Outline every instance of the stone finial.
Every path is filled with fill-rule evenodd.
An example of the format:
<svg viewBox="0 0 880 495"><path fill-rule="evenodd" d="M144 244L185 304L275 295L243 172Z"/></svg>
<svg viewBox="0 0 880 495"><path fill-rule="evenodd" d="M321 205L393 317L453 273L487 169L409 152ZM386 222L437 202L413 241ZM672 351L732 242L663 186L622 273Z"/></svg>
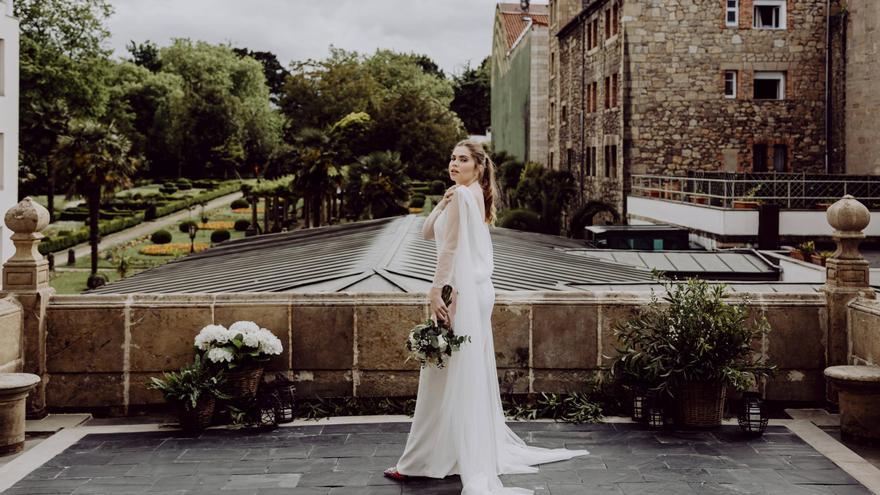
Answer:
<svg viewBox="0 0 880 495"><path fill-rule="evenodd" d="M31 291L40 289L48 286L48 263L38 251L39 242L44 236L40 233L49 223L49 212L41 205L27 197L9 210L5 216L5 222L8 228L14 232L11 238L17 250L12 257L8 259L3 268L3 289L9 291Z"/></svg>
<svg viewBox="0 0 880 495"><path fill-rule="evenodd" d="M835 234L841 234L847 236L854 234L858 237L864 237L863 230L869 225L871 218L870 211L860 202L850 195L846 195L836 202L827 210L826 214L828 222L836 230Z"/></svg>

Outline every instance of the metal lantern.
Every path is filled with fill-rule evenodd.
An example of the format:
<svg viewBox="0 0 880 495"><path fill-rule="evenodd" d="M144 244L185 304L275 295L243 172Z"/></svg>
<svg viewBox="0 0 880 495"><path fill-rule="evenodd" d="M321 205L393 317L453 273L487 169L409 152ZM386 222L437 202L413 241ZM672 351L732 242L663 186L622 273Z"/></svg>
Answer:
<svg viewBox="0 0 880 495"><path fill-rule="evenodd" d="M267 426L272 427L277 426L278 420L276 412L279 407L279 400L273 391L263 391L258 394L252 412L251 423L255 426Z"/></svg>
<svg viewBox="0 0 880 495"><path fill-rule="evenodd" d="M646 407L645 412L645 419L649 427L653 429L660 429L664 427L666 423L664 406L662 398L658 392L653 390L649 390L646 395L645 400Z"/></svg>
<svg viewBox="0 0 880 495"><path fill-rule="evenodd" d="M278 400L278 408L276 411L276 418L278 423L288 423L294 420L294 409L295 387L293 382L285 377L282 373L277 373L273 385L276 397Z"/></svg>
<svg viewBox="0 0 880 495"><path fill-rule="evenodd" d="M752 435L762 435L768 425L769 417L764 402L758 392L743 392L743 399L742 407L738 416L738 423L741 429L746 433Z"/></svg>
<svg viewBox="0 0 880 495"><path fill-rule="evenodd" d="M631 419L636 422L645 422L647 418L646 414L647 410L647 400L645 390L642 388L634 388L632 392L632 412Z"/></svg>

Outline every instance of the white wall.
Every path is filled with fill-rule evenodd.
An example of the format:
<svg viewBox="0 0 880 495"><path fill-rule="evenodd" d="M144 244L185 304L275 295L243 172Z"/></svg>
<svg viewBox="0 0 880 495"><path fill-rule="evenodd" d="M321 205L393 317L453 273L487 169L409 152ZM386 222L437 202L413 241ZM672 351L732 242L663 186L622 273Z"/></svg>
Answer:
<svg viewBox="0 0 880 495"><path fill-rule="evenodd" d="M656 223L668 223L719 235L739 235L758 236L758 210L743 210L727 209L634 196L628 196L627 201L628 214L652 220ZM780 214L780 235L805 236L832 236L833 230L829 224L824 210L782 210ZM880 212L871 212L872 219L864 233L869 236L880 236Z"/></svg>
<svg viewBox="0 0 880 495"><path fill-rule="evenodd" d="M15 252L10 238L11 234L2 222L7 210L18 202L18 131L19 111L18 107L19 83L19 27L18 20L12 17L12 0L0 0L0 73L0 135L0 239L0 261L4 262Z"/></svg>

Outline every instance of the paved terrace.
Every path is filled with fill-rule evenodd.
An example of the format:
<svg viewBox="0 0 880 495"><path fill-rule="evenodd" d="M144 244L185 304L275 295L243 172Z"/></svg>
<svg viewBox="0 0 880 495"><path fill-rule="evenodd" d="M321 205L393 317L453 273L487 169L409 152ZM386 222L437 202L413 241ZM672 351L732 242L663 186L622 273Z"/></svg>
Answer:
<svg viewBox="0 0 880 495"><path fill-rule="evenodd" d="M390 417L384 422L339 424L310 422L268 431L211 429L196 437L183 436L176 430L149 425L117 427L88 427L63 430L0 469L0 489L17 480L6 495L45 494L198 494L229 495L460 494L461 484L457 475L442 480L413 479L401 484L384 478L381 472L400 456L411 424ZM509 425L531 445L589 449L592 455L540 466L537 474L502 476L506 486L530 487L538 494L822 494L866 494L873 493L834 462L838 462L869 485L877 483L879 472L807 420L772 425L762 438L744 438L735 425L725 425L720 430L691 432L653 431L631 423L576 425L548 422L514 422Z"/></svg>

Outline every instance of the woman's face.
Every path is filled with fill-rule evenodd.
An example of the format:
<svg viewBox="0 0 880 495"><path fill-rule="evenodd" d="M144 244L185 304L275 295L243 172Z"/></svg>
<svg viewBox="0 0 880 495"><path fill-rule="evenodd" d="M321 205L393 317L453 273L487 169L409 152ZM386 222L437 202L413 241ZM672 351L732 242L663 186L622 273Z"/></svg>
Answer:
<svg viewBox="0 0 880 495"><path fill-rule="evenodd" d="M478 168L467 147L461 146L457 146L453 151L450 158L449 167L450 178L458 185L464 185L469 184L477 178Z"/></svg>

